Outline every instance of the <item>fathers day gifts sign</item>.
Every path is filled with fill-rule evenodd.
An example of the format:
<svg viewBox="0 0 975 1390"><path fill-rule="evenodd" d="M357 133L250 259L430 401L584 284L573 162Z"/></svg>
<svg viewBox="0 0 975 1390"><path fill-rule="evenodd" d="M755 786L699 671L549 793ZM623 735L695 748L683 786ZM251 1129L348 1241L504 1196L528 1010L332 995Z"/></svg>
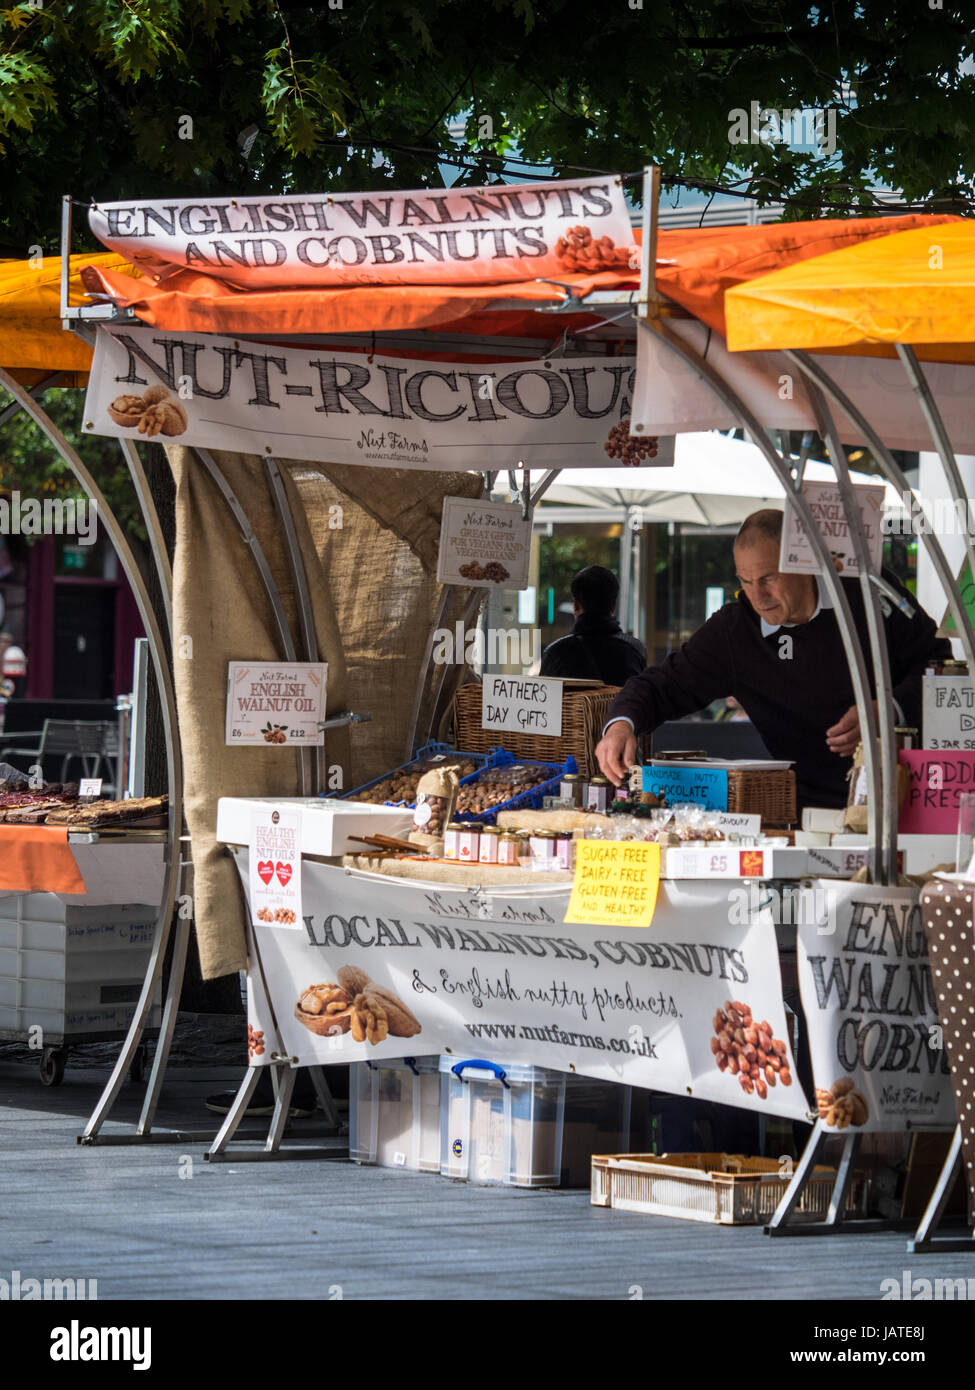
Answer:
<svg viewBox="0 0 975 1390"><path fill-rule="evenodd" d="M557 737L562 733L562 715L563 681L554 678L484 675L482 687L482 728L486 730L528 732Z"/></svg>

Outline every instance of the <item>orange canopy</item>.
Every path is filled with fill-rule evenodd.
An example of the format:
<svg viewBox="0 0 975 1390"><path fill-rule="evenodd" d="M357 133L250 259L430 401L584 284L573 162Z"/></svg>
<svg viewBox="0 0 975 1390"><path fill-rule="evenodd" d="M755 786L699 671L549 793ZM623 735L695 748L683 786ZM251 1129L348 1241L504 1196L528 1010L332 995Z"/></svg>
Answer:
<svg viewBox="0 0 975 1390"><path fill-rule="evenodd" d="M35 269L26 261L0 260L0 365L10 371L18 381L29 387L57 371L77 374L67 384L83 386L92 357L91 349L77 335L62 330L60 314L61 257L44 257L40 267ZM72 303L83 302L82 266L95 266L109 270L134 272L123 258L116 253L103 253L96 255L77 255L70 258L70 298Z"/></svg>
<svg viewBox="0 0 975 1390"><path fill-rule="evenodd" d="M805 349L815 351L900 343L917 346L921 357L929 357L932 344L954 359L972 360L972 352L952 353L952 345L971 345L975 339L975 223L959 220L934 232L930 225L852 246L776 271L737 287L727 295L728 345L731 350Z"/></svg>

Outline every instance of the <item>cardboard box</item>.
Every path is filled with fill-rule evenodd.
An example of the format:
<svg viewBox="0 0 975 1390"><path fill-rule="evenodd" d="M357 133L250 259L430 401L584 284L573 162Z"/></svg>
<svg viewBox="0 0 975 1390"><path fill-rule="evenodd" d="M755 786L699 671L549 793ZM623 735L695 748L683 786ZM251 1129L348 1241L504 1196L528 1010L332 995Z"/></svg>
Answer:
<svg viewBox="0 0 975 1390"><path fill-rule="evenodd" d="M326 798L243 798L223 797L218 800L216 839L223 843L246 845L250 842L252 818L255 811L265 811L270 807L277 806L290 812L298 811L300 818L300 853L332 857L363 850L364 846L350 841L349 837L379 834L405 838L413 825L412 809Z"/></svg>
<svg viewBox="0 0 975 1390"><path fill-rule="evenodd" d="M801 827L803 831L824 831L828 833L843 832L845 809L807 807L802 811Z"/></svg>

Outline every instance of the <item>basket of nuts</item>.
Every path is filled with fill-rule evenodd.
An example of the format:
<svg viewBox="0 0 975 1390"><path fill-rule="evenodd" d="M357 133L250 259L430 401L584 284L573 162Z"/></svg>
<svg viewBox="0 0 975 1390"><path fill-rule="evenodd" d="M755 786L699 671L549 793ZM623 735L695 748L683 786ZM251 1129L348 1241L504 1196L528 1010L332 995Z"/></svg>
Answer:
<svg viewBox="0 0 975 1390"><path fill-rule="evenodd" d="M561 736L556 737L529 733L505 732L506 748L518 758L561 765L570 755L574 758L581 773L588 777L599 771L594 755L609 708L619 689L615 686L575 688L568 686L563 691ZM454 725L458 746L481 753L488 753L497 738L497 732L482 729L482 686L476 682L460 688L454 699Z"/></svg>
<svg viewBox="0 0 975 1390"><path fill-rule="evenodd" d="M506 750L494 749L490 758L490 765L465 781L459 790L453 812L457 821L472 821L495 824L499 810L528 809L541 809L545 795L557 795L563 773L576 770L573 759L564 766L558 764L518 761Z"/></svg>

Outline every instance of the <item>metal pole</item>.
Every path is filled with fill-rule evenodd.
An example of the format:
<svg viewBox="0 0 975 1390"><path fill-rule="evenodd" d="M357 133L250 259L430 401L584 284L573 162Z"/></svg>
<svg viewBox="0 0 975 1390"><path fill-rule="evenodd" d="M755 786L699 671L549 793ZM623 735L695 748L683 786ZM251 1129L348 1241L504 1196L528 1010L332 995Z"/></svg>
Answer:
<svg viewBox="0 0 975 1390"><path fill-rule="evenodd" d="M869 679L846 594L833 565L829 551L801 491L797 491L795 481L787 464L773 447L762 425L747 405L710 364L685 342L670 331L661 318L646 321L645 328L657 334L666 345L693 366L727 407L736 414L756 445L763 453L786 492L791 497L821 567L821 579L833 604L842 641L849 665L851 679L862 726L870 728L873 717ZM864 750L868 779L875 779L876 744L869 741ZM874 824L876 805L870 804L869 811L871 830Z"/></svg>
<svg viewBox="0 0 975 1390"><path fill-rule="evenodd" d="M116 1065L83 1134L82 1143L91 1139L97 1132L111 1108L138 1047L151 1010L154 990L162 971L176 897L179 874L178 842L182 823L182 766L172 673L167 656L167 642L154 611L145 582L125 534L99 488L79 456L29 393L0 367L0 382L42 429L93 502L126 573L147 634L160 693L166 745L169 794L168 831L168 860L163 898L157 918L150 962L130 1027Z"/></svg>
<svg viewBox="0 0 975 1390"><path fill-rule="evenodd" d="M879 464L884 477L901 492L902 497L910 496L912 529L924 547L948 598L969 667L969 673L975 677L975 632L961 596L960 589L938 539L931 531L921 505L903 472L879 434L856 405L819 363L805 352L790 351L786 355L796 361L804 373L815 381L826 395L830 397L862 434Z"/></svg>
<svg viewBox="0 0 975 1390"><path fill-rule="evenodd" d="M930 432L943 467L949 488L956 503L962 503L967 519L967 494L945 426L922 367L914 351L910 346L898 342L895 346ZM971 575L975 581L975 541L966 520L964 535L966 551ZM975 671L970 667L969 674L975 676Z"/></svg>
<svg viewBox="0 0 975 1390"><path fill-rule="evenodd" d="M878 721L881 747L880 768L874 765L870 797L879 796L880 817L873 817L872 877L888 885L896 885L897 791L897 766L890 664L878 593L871 580L871 565L866 537L844 450L838 436L834 419L818 386L807 380L807 387L820 434L826 442L833 465L859 571L859 580L871 650L878 713L861 736L865 744L867 738L876 738Z"/></svg>

